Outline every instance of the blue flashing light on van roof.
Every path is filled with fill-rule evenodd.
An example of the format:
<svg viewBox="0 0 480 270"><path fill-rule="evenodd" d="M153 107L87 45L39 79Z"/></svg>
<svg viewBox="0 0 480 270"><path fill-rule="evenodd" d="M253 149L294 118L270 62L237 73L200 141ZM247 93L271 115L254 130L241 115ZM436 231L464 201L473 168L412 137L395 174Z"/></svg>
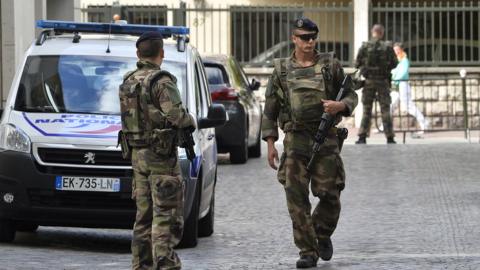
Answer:
<svg viewBox="0 0 480 270"><path fill-rule="evenodd" d="M51 29L61 32L78 32L89 33L122 34L135 35L139 36L145 32L150 31L160 32L165 38L170 37L173 35L189 35L189 27L173 26L158 26L150 25L128 24L104 23L83 23L67 21L45 20L38 20L36 24L38 28Z"/></svg>

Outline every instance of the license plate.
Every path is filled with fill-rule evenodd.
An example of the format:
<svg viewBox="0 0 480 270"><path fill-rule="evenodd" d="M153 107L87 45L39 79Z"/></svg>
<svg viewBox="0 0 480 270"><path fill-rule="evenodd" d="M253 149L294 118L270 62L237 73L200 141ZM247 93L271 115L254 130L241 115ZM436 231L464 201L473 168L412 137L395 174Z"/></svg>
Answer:
<svg viewBox="0 0 480 270"><path fill-rule="evenodd" d="M55 186L57 190L80 191L110 192L120 192L120 179L116 178L108 178L86 177L57 176Z"/></svg>

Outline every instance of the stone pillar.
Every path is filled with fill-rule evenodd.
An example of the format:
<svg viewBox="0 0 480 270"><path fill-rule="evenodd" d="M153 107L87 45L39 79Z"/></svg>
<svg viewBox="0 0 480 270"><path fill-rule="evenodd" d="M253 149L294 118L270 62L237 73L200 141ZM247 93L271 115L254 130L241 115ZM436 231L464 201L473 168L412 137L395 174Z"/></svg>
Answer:
<svg viewBox="0 0 480 270"><path fill-rule="evenodd" d="M35 35L35 0L1 0L1 32L2 36L1 41L1 47L2 53L1 64L2 68L1 73L1 96L2 108L5 103L16 71L19 66L23 61L25 52L33 42Z"/></svg>
<svg viewBox="0 0 480 270"><path fill-rule="evenodd" d="M354 53L356 58L358 50L362 44L362 42L367 41L369 37L369 16L370 0L354 0Z"/></svg>
<svg viewBox="0 0 480 270"><path fill-rule="evenodd" d="M354 58L356 58L357 53L363 42L368 40L369 36L369 26L370 0L354 0ZM361 102L362 92L361 90L357 92L359 98L359 102L354 112L355 120L355 127L360 127L363 111L363 107Z"/></svg>

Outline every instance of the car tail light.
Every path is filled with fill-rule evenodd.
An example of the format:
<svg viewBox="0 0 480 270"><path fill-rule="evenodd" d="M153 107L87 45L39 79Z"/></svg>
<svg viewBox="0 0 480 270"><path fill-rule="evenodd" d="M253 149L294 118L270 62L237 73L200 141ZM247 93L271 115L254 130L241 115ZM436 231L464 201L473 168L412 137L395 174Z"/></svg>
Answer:
<svg viewBox="0 0 480 270"><path fill-rule="evenodd" d="M238 100L238 96L234 89L230 88L222 88L211 92L211 96L213 101L230 100Z"/></svg>

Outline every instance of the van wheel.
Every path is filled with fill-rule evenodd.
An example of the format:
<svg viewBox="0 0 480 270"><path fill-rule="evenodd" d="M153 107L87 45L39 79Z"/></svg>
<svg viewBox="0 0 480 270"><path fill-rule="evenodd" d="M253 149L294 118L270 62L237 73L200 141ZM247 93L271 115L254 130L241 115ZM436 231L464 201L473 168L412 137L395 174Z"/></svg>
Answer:
<svg viewBox="0 0 480 270"><path fill-rule="evenodd" d="M245 127L246 133L244 138L241 142L239 146L233 147L232 148L230 152L230 162L233 164L243 164L247 162L248 158L248 132L247 127Z"/></svg>
<svg viewBox="0 0 480 270"><path fill-rule="evenodd" d="M201 186L201 182L197 180L195 191L195 195L194 199L192 203L192 207L188 217L184 219L184 225L183 234L182 238L180 242L177 246L179 248L191 248L197 246L198 240L198 221L199 211Z"/></svg>
<svg viewBox="0 0 480 270"><path fill-rule="evenodd" d="M212 193L212 196L209 211L207 215L201 219L199 221L199 237L208 237L212 235L214 231L214 225L215 205L215 187Z"/></svg>
<svg viewBox="0 0 480 270"><path fill-rule="evenodd" d="M9 243L13 241L15 237L16 232L15 228L15 224L12 221L8 220L0 220L0 242L3 243Z"/></svg>
<svg viewBox="0 0 480 270"><path fill-rule="evenodd" d="M261 137L259 132L256 142L256 144L248 149L248 153L249 157L257 158L261 156Z"/></svg>
<svg viewBox="0 0 480 270"><path fill-rule="evenodd" d="M33 223L23 222L17 222L15 225L15 227L16 231L25 232L34 232L38 230L39 225Z"/></svg>

